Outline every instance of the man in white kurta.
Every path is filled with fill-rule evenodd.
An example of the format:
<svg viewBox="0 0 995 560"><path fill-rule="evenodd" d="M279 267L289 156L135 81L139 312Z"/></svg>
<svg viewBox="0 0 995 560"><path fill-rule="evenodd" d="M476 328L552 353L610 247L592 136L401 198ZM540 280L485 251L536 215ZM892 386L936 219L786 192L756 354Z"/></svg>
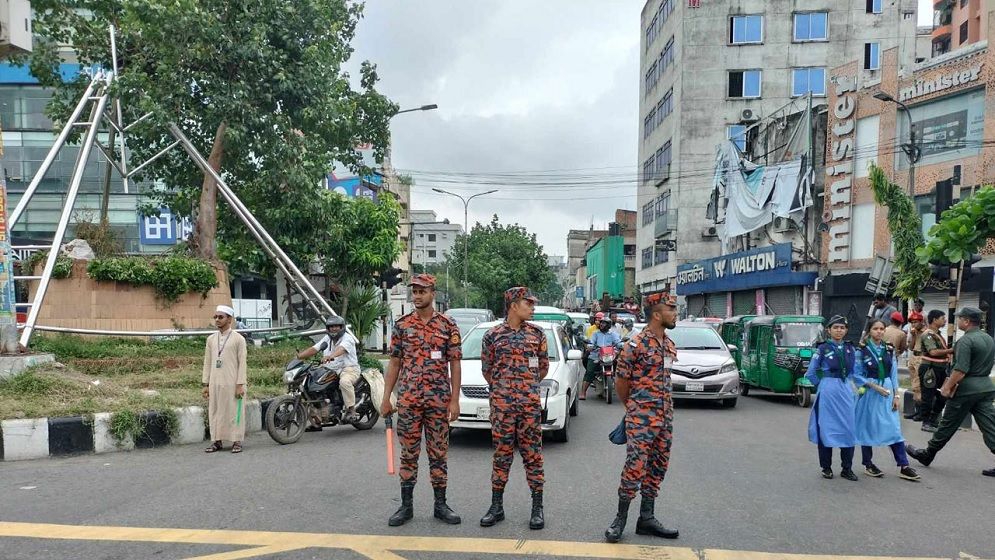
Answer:
<svg viewBox="0 0 995 560"><path fill-rule="evenodd" d="M204 389L204 397L208 399L209 428L212 445L204 451L211 453L222 450L222 441L233 441L232 453L239 453L242 449L241 443L245 433L245 417L244 402L247 372L246 355L246 344L244 338L233 329L234 311L231 307L219 305L213 317L219 332L208 336L205 351L202 382Z"/></svg>

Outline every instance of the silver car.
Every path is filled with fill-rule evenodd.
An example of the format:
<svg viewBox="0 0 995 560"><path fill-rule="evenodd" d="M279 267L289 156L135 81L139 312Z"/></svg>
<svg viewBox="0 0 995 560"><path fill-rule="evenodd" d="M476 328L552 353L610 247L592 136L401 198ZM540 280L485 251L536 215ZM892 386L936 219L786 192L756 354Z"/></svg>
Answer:
<svg viewBox="0 0 995 560"><path fill-rule="evenodd" d="M677 357L672 368L672 392L674 399L713 400L720 401L723 407L731 408L736 406L740 390L739 375L738 369L727 345L710 325L705 322L682 321L673 329L666 331L674 341L677 348ZM634 326L633 336L644 329L647 324L639 323Z"/></svg>

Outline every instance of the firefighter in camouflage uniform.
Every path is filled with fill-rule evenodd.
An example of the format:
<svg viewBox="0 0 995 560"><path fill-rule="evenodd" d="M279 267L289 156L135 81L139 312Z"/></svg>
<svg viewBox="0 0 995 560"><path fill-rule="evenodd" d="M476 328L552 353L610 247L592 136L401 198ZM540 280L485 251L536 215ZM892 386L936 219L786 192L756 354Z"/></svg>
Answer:
<svg viewBox="0 0 995 560"><path fill-rule="evenodd" d="M616 390L626 409L624 422L627 445L626 461L622 471L617 516L605 533L606 541L615 543L620 540L626 524L629 506L637 491L641 491L642 497L636 533L666 538L678 538L678 531L665 528L654 516L655 501L669 465L672 436L673 404L671 392L671 365L676 356L676 347L664 330L676 327L677 315L676 297L665 293L658 293L647 296L645 303L648 326L624 346L617 365Z"/></svg>
<svg viewBox="0 0 995 560"><path fill-rule="evenodd" d="M435 278L427 273L412 276L410 283L415 310L397 320L392 333L390 359L387 370L381 413L387 418L394 410L389 397L399 380L397 404L397 433L400 446L401 463L399 471L402 505L389 520L389 526L401 526L413 517L413 491L416 481L422 437L424 432L426 452L429 458L430 476L435 496L433 516L449 524L459 524L462 520L446 503L447 475L447 456L449 441L449 423L458 419L459 410L458 393L461 382L461 337L457 324L450 318L434 310Z"/></svg>
<svg viewBox="0 0 995 560"><path fill-rule="evenodd" d="M506 321L486 333L482 341L481 359L483 375L490 388L490 415L494 452L492 476L492 504L480 522L481 526L489 527L504 519L503 496L516 448L522 457L529 487L532 493L532 510L529 523L530 529L542 529L545 525L542 499L544 478L542 453L541 406L538 383L547 375L549 364L547 342L544 330L528 321L532 318L537 300L527 288L516 287L505 291Z"/></svg>

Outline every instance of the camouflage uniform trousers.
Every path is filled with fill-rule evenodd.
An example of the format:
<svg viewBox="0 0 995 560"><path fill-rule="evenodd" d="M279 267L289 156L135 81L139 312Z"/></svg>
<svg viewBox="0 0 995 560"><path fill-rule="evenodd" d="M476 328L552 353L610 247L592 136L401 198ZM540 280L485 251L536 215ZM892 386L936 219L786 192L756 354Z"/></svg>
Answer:
<svg viewBox="0 0 995 560"><path fill-rule="evenodd" d="M669 396L662 406L655 404L629 403L625 417L625 430L627 438L627 446L626 461L621 474L619 497L631 501L639 490L645 498L655 499L669 466L672 438L673 405Z"/></svg>
<svg viewBox="0 0 995 560"><path fill-rule="evenodd" d="M425 446L429 461L431 483L434 488L447 488L447 455L449 444L449 430L448 407L444 404L427 399L419 404L398 403L397 434L400 447L400 465L399 476L402 483L416 484L418 465L421 448L422 436L424 432Z"/></svg>
<svg viewBox="0 0 995 560"><path fill-rule="evenodd" d="M503 491L508 482L509 474L516 448L522 456L529 488L534 492L543 490L544 479L542 449L541 409L537 407L515 408L491 408L492 439L494 450L492 477L492 491Z"/></svg>

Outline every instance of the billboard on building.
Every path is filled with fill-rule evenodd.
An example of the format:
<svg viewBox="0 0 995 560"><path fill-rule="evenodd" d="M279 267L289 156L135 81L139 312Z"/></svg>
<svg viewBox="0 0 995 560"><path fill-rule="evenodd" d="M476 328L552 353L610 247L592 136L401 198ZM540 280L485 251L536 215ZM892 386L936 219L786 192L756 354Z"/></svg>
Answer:
<svg viewBox="0 0 995 560"><path fill-rule="evenodd" d="M174 215L168 207L162 207L158 216L145 216L139 211L138 216L139 242L144 245L174 245L187 239L193 233L193 224L190 218L180 218Z"/></svg>
<svg viewBox="0 0 995 560"><path fill-rule="evenodd" d="M382 186L383 180L382 176L376 173L365 175L361 177L350 170L343 164L336 161L333 165L333 171L328 174L326 184L328 189L348 197L364 197L376 200L376 189ZM356 147L356 152L360 155L363 165L371 169L379 168L379 164L375 159L373 144L364 144Z"/></svg>
<svg viewBox="0 0 995 560"><path fill-rule="evenodd" d="M917 165L923 166L977 155L980 151L984 137L985 89L979 89L967 93L946 97L910 108L915 127L918 142L922 151L922 157ZM899 138L908 138L908 119L903 118L899 121ZM904 157L896 157L900 169L908 169L908 159Z"/></svg>

